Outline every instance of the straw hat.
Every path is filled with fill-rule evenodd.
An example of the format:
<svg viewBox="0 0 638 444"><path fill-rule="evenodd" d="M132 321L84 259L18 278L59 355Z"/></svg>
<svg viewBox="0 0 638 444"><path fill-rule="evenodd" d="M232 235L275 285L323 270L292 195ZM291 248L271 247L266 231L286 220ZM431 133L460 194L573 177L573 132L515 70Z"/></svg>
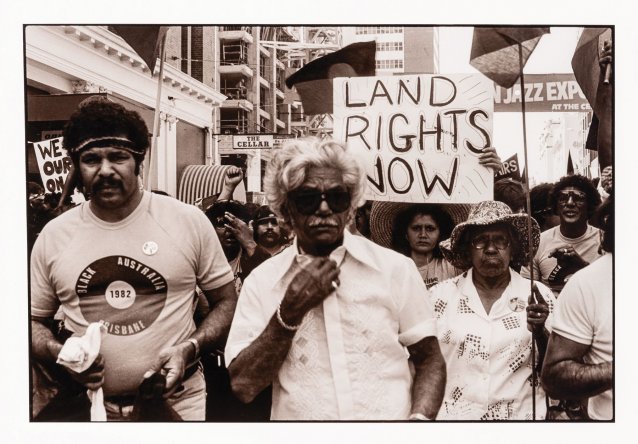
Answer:
<svg viewBox="0 0 638 444"><path fill-rule="evenodd" d="M457 268L469 269L472 265L468 258L467 251L463 250L464 246L462 242L464 233L469 227L493 225L499 223L504 223L512 226L520 246L519 252L512 259L512 265L524 265L529 262L530 256L534 255L538 247L540 239L540 230L537 222L531 218L532 230L532 252L529 251L529 241L527 221L529 216L523 213L512 213L510 208L505 203L497 201L483 201L473 206L466 221L459 224L454 228L449 239L442 241L439 245L445 259Z"/></svg>
<svg viewBox="0 0 638 444"><path fill-rule="evenodd" d="M379 201L373 201L370 216L370 228L372 240L378 244L387 248L392 248L392 233L397 216L403 211L415 205L421 205L424 203L410 203ZM470 209L471 204L431 204L438 206L444 211L449 214L453 221L455 226L466 219Z"/></svg>

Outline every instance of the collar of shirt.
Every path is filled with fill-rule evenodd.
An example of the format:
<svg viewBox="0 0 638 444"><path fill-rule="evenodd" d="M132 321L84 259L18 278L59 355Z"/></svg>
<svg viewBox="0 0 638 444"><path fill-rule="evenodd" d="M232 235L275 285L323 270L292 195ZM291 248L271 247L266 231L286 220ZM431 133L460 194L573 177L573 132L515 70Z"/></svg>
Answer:
<svg viewBox="0 0 638 444"><path fill-rule="evenodd" d="M489 314L487 314L478 294L477 290L472 280L472 271L471 267L467 272L467 276L460 289L462 294L467 298L467 302L470 308L477 314L486 319L493 319L511 314L512 311L519 311L523 309L527 306L527 300L526 295L528 295L530 290L528 281L509 267L510 277L510 281L499 299L492 306ZM523 288L527 284L527 289Z"/></svg>
<svg viewBox="0 0 638 444"><path fill-rule="evenodd" d="M343 263L347 257L351 257L379 272L383 271L381 265L377 263L367 250L365 246L364 238L359 239L359 237L350 233L346 229L342 246L339 247L329 256L339 264ZM301 254L297 242L296 236L290 248L287 248L277 256L282 256L283 266L277 270L278 274L274 282L273 288L279 284L279 283L287 274L295 269L294 263L303 264L305 260L301 256L309 257L309 255Z"/></svg>

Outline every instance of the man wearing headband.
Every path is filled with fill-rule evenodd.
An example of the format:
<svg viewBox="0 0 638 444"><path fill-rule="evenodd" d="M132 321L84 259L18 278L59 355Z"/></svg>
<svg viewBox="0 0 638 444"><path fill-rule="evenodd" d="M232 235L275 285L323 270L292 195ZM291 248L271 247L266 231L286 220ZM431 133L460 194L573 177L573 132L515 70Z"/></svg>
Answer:
<svg viewBox="0 0 638 444"><path fill-rule="evenodd" d="M272 255L277 254L287 246L285 231L280 225L276 216L272 210L267 205L263 205L258 210L252 222L255 242Z"/></svg>
<svg viewBox="0 0 638 444"><path fill-rule="evenodd" d="M275 152L266 172L264 186L270 207L282 222L296 233L293 244L255 269L244 281L225 352L233 390L240 400L248 402L272 383L272 420L426 420L435 418L441 403L445 382L445 366L436 337L434 310L425 296L427 290L412 260L346 230L363 198L366 177L363 169L342 145L328 139L307 138L291 141ZM415 372L411 373L409 361L413 363Z"/></svg>
<svg viewBox="0 0 638 444"><path fill-rule="evenodd" d="M204 420L206 389L199 363L200 353L223 345L236 303L232 273L209 221L200 210L169 197L141 191L139 173L148 145L148 130L140 115L110 101L96 100L84 104L72 115L64 131L64 142L78 174L79 185L89 197L88 201L56 218L44 228L34 247L31 263L32 352L36 359L54 364L62 346L46 325L60 306L64 315L66 328L76 335L83 335L91 322L101 322L105 327L99 354L92 366L80 373L69 372L74 380L88 389L103 389L107 418L111 420L131 420L136 392L144 379L158 372L166 377L164 399L183 420ZM213 309L197 329L193 320L193 298L196 286L203 290Z"/></svg>
<svg viewBox="0 0 638 444"><path fill-rule="evenodd" d="M569 278L576 272L601 256L600 247L600 234L598 229L589 225L588 221L600 203L600 196L593 184L588 178L580 175L572 175L561 178L554 186L549 197L549 205L560 219L560 224L542 233L539 246L533 260L534 274L534 280L539 280L551 288L557 297ZM528 266L524 266L521 270L521 277L530 278L530 272Z"/></svg>

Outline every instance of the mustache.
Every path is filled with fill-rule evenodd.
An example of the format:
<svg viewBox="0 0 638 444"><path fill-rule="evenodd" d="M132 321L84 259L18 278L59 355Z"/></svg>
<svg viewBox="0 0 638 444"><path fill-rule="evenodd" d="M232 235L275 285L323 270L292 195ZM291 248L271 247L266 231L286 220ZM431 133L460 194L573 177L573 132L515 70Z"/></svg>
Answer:
<svg viewBox="0 0 638 444"><path fill-rule="evenodd" d="M309 224L309 227L327 226L338 227L338 223L334 222L336 221L327 220L323 220L321 221L320 221L312 223Z"/></svg>
<svg viewBox="0 0 638 444"><path fill-rule="evenodd" d="M92 186L92 191L98 191L104 188L115 188L115 187L119 188L123 188L121 181L113 179L107 178L103 178L95 182Z"/></svg>

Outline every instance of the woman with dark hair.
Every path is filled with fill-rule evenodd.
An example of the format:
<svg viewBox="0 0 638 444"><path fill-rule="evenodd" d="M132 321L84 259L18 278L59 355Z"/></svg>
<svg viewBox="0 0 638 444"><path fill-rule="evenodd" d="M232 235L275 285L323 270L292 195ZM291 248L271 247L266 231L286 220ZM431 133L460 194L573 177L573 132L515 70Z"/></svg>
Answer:
<svg viewBox="0 0 638 444"><path fill-rule="evenodd" d="M425 283L428 288L438 283L460 274L464 270L456 268L444 259L439 246L439 242L448 238L455 224L454 217L459 221L463 220L468 210L467 206L461 205L444 206L433 204L412 204L389 202L373 202L371 214L371 227L372 239L379 244L401 253L413 259Z"/></svg>

